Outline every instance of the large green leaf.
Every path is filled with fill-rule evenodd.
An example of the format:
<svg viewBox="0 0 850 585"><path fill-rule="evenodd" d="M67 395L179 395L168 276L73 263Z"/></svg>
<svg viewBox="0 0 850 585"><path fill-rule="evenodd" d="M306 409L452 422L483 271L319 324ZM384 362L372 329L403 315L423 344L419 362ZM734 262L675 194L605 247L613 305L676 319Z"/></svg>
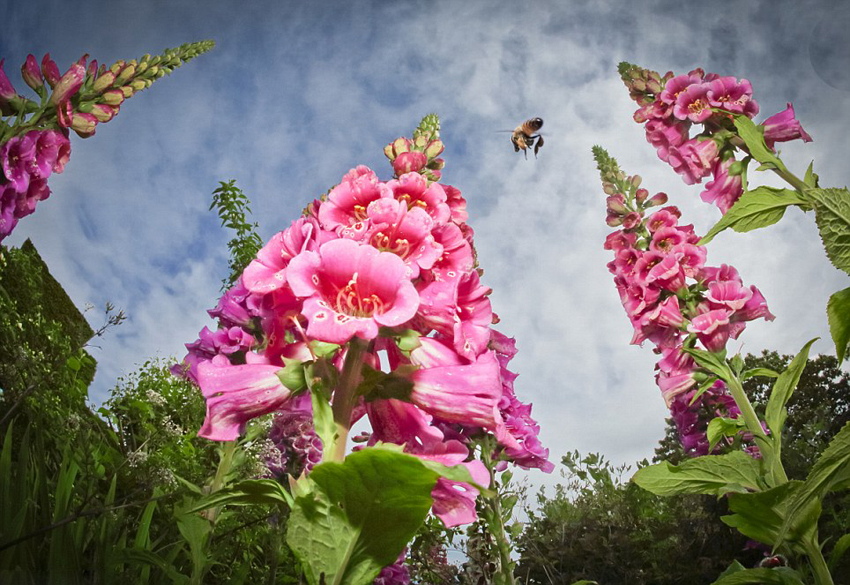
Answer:
<svg viewBox="0 0 850 585"><path fill-rule="evenodd" d="M667 496L681 494L708 494L721 495L731 492L740 492L763 489L760 480L760 463L740 450L726 455L712 455L694 458L683 462L677 466L666 462L642 468L631 479L641 487L657 495Z"/></svg>
<svg viewBox="0 0 850 585"><path fill-rule="evenodd" d="M841 363L846 355L847 348L850 343L850 287L833 294L828 301L827 312L831 335L836 348L836 356Z"/></svg>
<svg viewBox="0 0 850 585"><path fill-rule="evenodd" d="M763 492L731 494L728 499L732 515L722 517L723 522L735 528L745 536L766 544L779 545L779 537L790 503L803 484L799 481L792 481ZM788 534L788 540L793 544L799 543L814 536L821 510L819 500L813 500L790 528Z"/></svg>
<svg viewBox="0 0 850 585"><path fill-rule="evenodd" d="M749 584L772 585L803 585L803 582L797 572L787 567L780 567L775 569L759 568L742 570L732 573L721 578L712 583L712 585L744 585Z"/></svg>
<svg viewBox="0 0 850 585"><path fill-rule="evenodd" d="M850 548L850 533L844 535L838 540L834 546L829 558L828 564L831 571L836 566L841 559L846 551Z"/></svg>
<svg viewBox="0 0 850 585"><path fill-rule="evenodd" d="M838 268L850 275L850 192L846 189L808 189L805 194L810 197L814 205L816 216L816 221L826 253L832 263Z"/></svg>
<svg viewBox="0 0 850 585"><path fill-rule="evenodd" d="M825 495L831 491L846 489L850 483L850 423L847 423L834 437L812 468L807 478L803 484L795 493L788 507L788 511L777 538L777 544L787 537L789 533L800 521L800 516L805 516L814 501L820 502Z"/></svg>
<svg viewBox="0 0 850 585"><path fill-rule="evenodd" d="M817 338L811 340L802 348L789 365L780 375L774 384L766 409L765 420L774 438L774 443L778 454L782 431L787 415L786 403L790 398L798 383L808 360L809 350Z"/></svg>
<svg viewBox="0 0 850 585"><path fill-rule="evenodd" d="M729 228L739 233L743 233L775 224L783 217L787 207L794 205L804 205L809 202L795 191L762 186L752 190L744 192L739 199L733 206L708 232L700 241L698 245L704 245L711 241L717 234Z"/></svg>
<svg viewBox="0 0 850 585"><path fill-rule="evenodd" d="M371 583L383 566L393 563L423 522L432 504L431 492L438 478L446 475L471 481L469 474L461 465L451 468L424 464L420 459L391 449L369 448L350 454L342 463L326 462L315 467L308 478L312 489L297 496L288 522L287 541L301 562L310 583L327 585Z"/></svg>
<svg viewBox="0 0 850 585"><path fill-rule="evenodd" d="M707 438L709 442L709 452L713 451L718 442L724 438L729 437L733 437L746 426L742 418L734 419L722 417L716 417L709 422L707 429Z"/></svg>

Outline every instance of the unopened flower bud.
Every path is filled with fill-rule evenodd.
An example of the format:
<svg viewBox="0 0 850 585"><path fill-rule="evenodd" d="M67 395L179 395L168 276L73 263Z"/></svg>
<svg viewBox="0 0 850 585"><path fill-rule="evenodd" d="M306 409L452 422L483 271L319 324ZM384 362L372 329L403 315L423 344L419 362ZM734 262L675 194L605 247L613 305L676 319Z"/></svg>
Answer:
<svg viewBox="0 0 850 585"><path fill-rule="evenodd" d="M642 204L646 200L649 195L648 190L642 188L638 188L635 193L635 197L638 204Z"/></svg>
<svg viewBox="0 0 850 585"><path fill-rule="evenodd" d="M78 112L73 114L72 121L70 127L73 130L82 138L86 138L91 136L95 133L95 129L98 121L94 114L86 113L80 113Z"/></svg>
<svg viewBox="0 0 850 585"><path fill-rule="evenodd" d="M95 82L93 86L94 91L100 93L112 86L114 84L116 75L110 70L99 75Z"/></svg>
<svg viewBox="0 0 850 585"><path fill-rule="evenodd" d="M428 159L432 159L438 157L444 150L444 145L441 140L431 140L425 148L424 152Z"/></svg>
<svg viewBox="0 0 850 585"><path fill-rule="evenodd" d="M653 207L666 204L668 200L668 196L663 192L659 192L651 198L649 200L647 203L647 207Z"/></svg>
<svg viewBox="0 0 850 585"><path fill-rule="evenodd" d="M96 117L99 122L104 123L110 121L114 117L118 110L118 106L111 106L104 104L94 104L92 107L91 113Z"/></svg>
<svg viewBox="0 0 850 585"><path fill-rule="evenodd" d="M117 78L118 83L123 83L132 78L135 74L136 69L134 65L127 65L118 73Z"/></svg>
<svg viewBox="0 0 850 585"><path fill-rule="evenodd" d="M153 77L157 76L159 71L159 67L154 65L154 66L149 67L148 72L149 77Z"/></svg>
<svg viewBox="0 0 850 585"><path fill-rule="evenodd" d="M642 182L642 178L638 175L635 175L629 178L632 185L636 188L638 188Z"/></svg>
<svg viewBox="0 0 850 585"><path fill-rule="evenodd" d="M653 79L648 81L646 85L646 89L650 92L654 94L658 94L662 91L662 87L659 81Z"/></svg>
<svg viewBox="0 0 850 585"><path fill-rule="evenodd" d="M445 165L444 159L440 158L436 158L428 162L427 167L433 170L438 170L442 169Z"/></svg>
<svg viewBox="0 0 850 585"><path fill-rule="evenodd" d="M124 86L120 88L125 98L129 98L133 96L135 92L135 90L130 86Z"/></svg>
<svg viewBox="0 0 850 585"><path fill-rule="evenodd" d="M620 215L624 214L629 211L625 205L625 200L623 194L616 194L606 198L606 204L607 210L611 213Z"/></svg>
<svg viewBox="0 0 850 585"><path fill-rule="evenodd" d="M140 74L144 72L148 69L148 63L144 61L143 62L136 66L136 75Z"/></svg>
<svg viewBox="0 0 850 585"><path fill-rule="evenodd" d="M420 135L415 138L413 142L413 148L420 151L424 150L424 149L428 143L428 139L424 136Z"/></svg>
<svg viewBox="0 0 850 585"><path fill-rule="evenodd" d="M603 185L603 192L607 194L607 195L611 195L616 194L617 190L616 186L612 183L608 182L604 182Z"/></svg>
<svg viewBox="0 0 850 585"><path fill-rule="evenodd" d="M50 103L56 105L65 101L77 93L82 85L85 78L86 68L79 63L74 63L60 79L56 85L50 99Z"/></svg>
<svg viewBox="0 0 850 585"><path fill-rule="evenodd" d="M623 216L619 214L609 212L606 216L606 224L610 227L619 227L623 222Z"/></svg>
<svg viewBox="0 0 850 585"><path fill-rule="evenodd" d="M87 69L87 75L94 79L97 75L98 71L98 60L92 60Z"/></svg>
<svg viewBox="0 0 850 585"><path fill-rule="evenodd" d="M42 58L41 68L44 78L52 89L59 82L61 75L57 65L50 57L49 52Z"/></svg>
<svg viewBox="0 0 850 585"><path fill-rule="evenodd" d="M392 143L392 147L394 155L397 156L401 154L410 150L410 142L405 138L398 138Z"/></svg>
<svg viewBox="0 0 850 585"><path fill-rule="evenodd" d="M146 84L146 81L141 79L136 79L138 80L135 80L130 84L132 88L136 90L136 91L140 91L148 87L148 84Z"/></svg>
<svg viewBox="0 0 850 585"><path fill-rule="evenodd" d="M400 176L406 173L413 172L418 172L424 168L427 162L427 158L424 153L417 151L408 152L402 153L393 160L393 168L397 176Z"/></svg>
<svg viewBox="0 0 850 585"><path fill-rule="evenodd" d="M117 75L121 71L125 64L125 60L119 60L114 63L110 68L111 71Z"/></svg>
<svg viewBox="0 0 850 585"><path fill-rule="evenodd" d="M111 89L103 93L101 97L101 101L106 104L112 106L117 106L121 104L125 99L124 92L120 89Z"/></svg>
<svg viewBox="0 0 850 585"><path fill-rule="evenodd" d="M23 79L28 86L34 90L38 91L44 84L43 76L34 55L29 54L21 70Z"/></svg>
<svg viewBox="0 0 850 585"><path fill-rule="evenodd" d="M736 161L730 165L727 172L729 176L738 176L742 174L746 168L746 165L741 161Z"/></svg>
<svg viewBox="0 0 850 585"><path fill-rule="evenodd" d="M88 60L89 55L90 54L86 53L77 61L77 64L80 65L85 68Z"/></svg>

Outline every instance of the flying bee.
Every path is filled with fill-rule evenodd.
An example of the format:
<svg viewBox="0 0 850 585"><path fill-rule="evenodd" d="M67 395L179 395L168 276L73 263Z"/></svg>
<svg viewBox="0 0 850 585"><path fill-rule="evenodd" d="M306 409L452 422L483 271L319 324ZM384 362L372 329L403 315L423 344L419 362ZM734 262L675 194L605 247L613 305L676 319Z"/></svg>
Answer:
<svg viewBox="0 0 850 585"><path fill-rule="evenodd" d="M527 149L532 148L536 158L538 152L544 143L543 137L537 133L543 125L543 118L536 117L527 120L516 127L513 131L511 139L516 152L523 151L527 160Z"/></svg>

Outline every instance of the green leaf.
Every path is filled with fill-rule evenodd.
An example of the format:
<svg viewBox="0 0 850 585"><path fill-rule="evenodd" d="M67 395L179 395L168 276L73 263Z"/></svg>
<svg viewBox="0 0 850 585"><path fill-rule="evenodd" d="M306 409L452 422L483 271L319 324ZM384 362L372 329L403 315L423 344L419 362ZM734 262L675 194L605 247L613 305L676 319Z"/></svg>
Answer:
<svg viewBox="0 0 850 585"><path fill-rule="evenodd" d="M813 172L813 167L814 161L812 161L807 169L804 179L804 183L808 186L814 188L818 188L818 175Z"/></svg>
<svg viewBox="0 0 850 585"><path fill-rule="evenodd" d="M795 191L762 186L743 193L739 199L727 213L716 223L700 241L698 245L704 245L711 241L717 234L729 228L739 233L743 233L775 224L782 218L788 206L795 205L804 205L809 202Z"/></svg>
<svg viewBox="0 0 850 585"><path fill-rule="evenodd" d="M811 189L806 191L806 195L810 197L813 202L816 216L816 221L827 256L836 267L850 274L850 192L846 188L842 189Z"/></svg>
<svg viewBox="0 0 850 585"><path fill-rule="evenodd" d="M315 387L310 391L311 397L314 427L314 431L321 441L323 446L323 453L326 457L330 455L338 438L338 428L335 421L331 405L320 387Z"/></svg>
<svg viewBox="0 0 850 585"><path fill-rule="evenodd" d="M736 419L721 417L716 417L709 422L707 429L707 437L709 441L709 452L713 451L718 442L725 437L732 437L738 434L741 429L745 427L745 422L741 419Z"/></svg>
<svg viewBox="0 0 850 585"><path fill-rule="evenodd" d="M744 585L749 584L772 585L804 585L798 573L786 567L780 567L775 569L759 568L741 570L721 578L712 583L712 585Z"/></svg>
<svg viewBox="0 0 850 585"><path fill-rule="evenodd" d="M798 383L808 360L809 351L812 344L819 338L815 338L806 343L789 365L779 376L773 386L766 408L765 419L774 439L774 444L778 454L782 431L787 417L786 405Z"/></svg>
<svg viewBox="0 0 850 585"><path fill-rule="evenodd" d="M292 361L278 371L276 375L284 386L292 392L297 392L307 387L304 362L296 361Z"/></svg>
<svg viewBox="0 0 850 585"><path fill-rule="evenodd" d="M69 357L66 362L67 367L74 371L79 371L81 367L81 361L75 357Z"/></svg>
<svg viewBox="0 0 850 585"><path fill-rule="evenodd" d="M713 387L718 378L715 376L709 376L706 380L699 385L697 392L695 392L689 403L689 406L694 404L704 393Z"/></svg>
<svg viewBox="0 0 850 585"><path fill-rule="evenodd" d="M746 536L760 542L778 546L780 542L779 536L784 522L787 517L787 510L791 501L802 487L803 483L799 481L792 481L763 492L731 494L728 499L730 509L734 514L722 517L723 522L733 527ZM818 501L814 500L795 521L788 534L788 540L793 543L799 543L814 536L821 509Z"/></svg>
<svg viewBox="0 0 850 585"><path fill-rule="evenodd" d="M828 565L831 570L838 564L844 554L850 547L850 533L844 535L838 540L833 548L828 561Z"/></svg>
<svg viewBox="0 0 850 585"><path fill-rule="evenodd" d="M735 573L746 570L746 569L738 560L733 560L731 564L719 575L718 579L722 578Z"/></svg>
<svg viewBox="0 0 850 585"><path fill-rule="evenodd" d="M707 351L694 348L683 348L683 351L691 355L699 366L711 372L723 380L728 382L733 376L731 371L722 354Z"/></svg>
<svg viewBox="0 0 850 585"><path fill-rule="evenodd" d="M570 585L598 585L598 581L588 580L580 580L578 581L574 582Z"/></svg>
<svg viewBox="0 0 850 585"><path fill-rule="evenodd" d="M325 357L332 354L341 348L338 344L329 343L316 340L310 340L310 346L314 355L317 357Z"/></svg>
<svg viewBox="0 0 850 585"><path fill-rule="evenodd" d="M762 376L760 377L778 378L780 374L772 369L766 368L754 368L743 372L740 379L743 381L753 377Z"/></svg>
<svg viewBox="0 0 850 585"><path fill-rule="evenodd" d="M256 505L292 505L292 498L280 483L271 479L260 479L258 480L245 480L227 488L222 489L195 501L191 507L186 510L184 514L191 514L211 508L227 505L243 506Z"/></svg>
<svg viewBox="0 0 850 585"><path fill-rule="evenodd" d="M738 451L727 454L703 456L685 461L678 466L665 462L639 469L632 479L639 486L657 495L667 496L681 494L707 494L722 495L727 493L761 489L759 462L743 452Z"/></svg>
<svg viewBox="0 0 850 585"><path fill-rule="evenodd" d="M740 137L745 143L750 154L755 160L761 163L770 165L778 169L785 170L785 166L772 150L768 148L764 138L764 130L763 126L757 125L745 115L741 114L734 114L734 124Z"/></svg>
<svg viewBox="0 0 850 585"><path fill-rule="evenodd" d="M813 502L819 502L828 492L846 488L850 483L850 423L847 423L834 437L812 468L807 478L799 490L795 491L794 497L789 505L787 514L777 539L777 544L785 539L794 526L799 523L799 518L805 515Z"/></svg>
<svg viewBox="0 0 850 585"><path fill-rule="evenodd" d="M828 301L827 312L831 335L836 348L836 355L840 364L846 355L848 344L850 344L850 287L833 294Z"/></svg>
<svg viewBox="0 0 850 585"><path fill-rule="evenodd" d="M367 448L349 455L342 463L326 462L315 467L309 477L313 490L296 498L288 524L287 541L301 562L309 582L315 585L322 582L328 585L371 583L383 567L394 562L405 545L412 539L432 505L431 492L440 474L418 458L389 449Z"/></svg>

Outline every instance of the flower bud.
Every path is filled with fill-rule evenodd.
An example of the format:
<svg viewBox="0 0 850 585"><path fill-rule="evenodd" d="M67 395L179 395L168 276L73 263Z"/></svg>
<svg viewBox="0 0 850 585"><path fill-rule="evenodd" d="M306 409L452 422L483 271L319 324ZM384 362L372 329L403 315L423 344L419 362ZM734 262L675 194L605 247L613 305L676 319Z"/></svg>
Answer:
<svg viewBox="0 0 850 585"><path fill-rule="evenodd" d="M124 92L120 89L111 89L103 93L101 97L101 101L106 104L112 106L117 106L121 104L125 100L125 96Z"/></svg>
<svg viewBox="0 0 850 585"><path fill-rule="evenodd" d="M616 186L612 183L608 182L604 182L603 185L603 192L607 194L607 195L611 195L616 194L617 190Z"/></svg>
<svg viewBox="0 0 850 585"><path fill-rule="evenodd" d="M648 200L647 207L652 207L666 204L668 200L668 196L663 192L659 192Z"/></svg>
<svg viewBox="0 0 850 585"><path fill-rule="evenodd" d="M149 86L147 85L146 80L138 79L133 81L130 85L134 90L139 91L144 90L144 89Z"/></svg>
<svg viewBox="0 0 850 585"><path fill-rule="evenodd" d="M642 179L639 175L635 175L629 178L632 185L636 188L637 188L641 185Z"/></svg>
<svg viewBox="0 0 850 585"><path fill-rule="evenodd" d="M135 92L135 90L130 86L124 86L119 89L122 91L125 98L129 98L133 96Z"/></svg>
<svg viewBox="0 0 850 585"><path fill-rule="evenodd" d="M55 86L49 102L56 105L72 97L81 87L85 78L86 71L85 66L75 62L61 78Z"/></svg>
<svg viewBox="0 0 850 585"><path fill-rule="evenodd" d="M94 91L99 93L103 92L114 84L116 76L111 70L109 70L99 75L95 82L93 86Z"/></svg>
<svg viewBox="0 0 850 585"><path fill-rule="evenodd" d="M148 73L150 77L154 77L158 76L159 68L159 67L154 65L149 68Z"/></svg>
<svg viewBox="0 0 850 585"><path fill-rule="evenodd" d="M440 158L436 158L430 161L429 160L427 167L433 170L438 170L442 169L445 165L444 159Z"/></svg>
<svg viewBox="0 0 850 585"><path fill-rule="evenodd" d="M49 52L42 58L41 68L44 78L52 89L59 82L61 75L57 65L50 57Z"/></svg>
<svg viewBox="0 0 850 585"><path fill-rule="evenodd" d="M88 59L89 55L90 54L86 53L76 62L84 68L86 68L86 66Z"/></svg>
<svg viewBox="0 0 850 585"><path fill-rule="evenodd" d="M122 84L134 76L136 69L134 65L127 65L118 73L117 78L117 82Z"/></svg>
<svg viewBox="0 0 850 585"><path fill-rule="evenodd" d="M98 121L94 114L84 113L78 113L73 113L72 121L70 127L73 130L82 138L87 138L95 134L95 129Z"/></svg>
<svg viewBox="0 0 850 585"><path fill-rule="evenodd" d="M428 143L428 139L424 136L417 136L413 142L413 148L420 151L424 150L424 149Z"/></svg>
<svg viewBox="0 0 850 585"><path fill-rule="evenodd" d="M395 157L393 152L393 148L392 144L388 144L388 145L384 147L383 151L385 155L388 159L392 161Z"/></svg>
<svg viewBox="0 0 850 585"><path fill-rule="evenodd" d="M0 105L8 103L12 99L18 96L3 69L4 59L0 59Z"/></svg>
<svg viewBox="0 0 850 585"><path fill-rule="evenodd" d="M99 122L104 123L110 121L114 117L118 110L118 106L111 106L104 104L93 104L91 112Z"/></svg>
<svg viewBox="0 0 850 585"><path fill-rule="evenodd" d="M411 172L418 172L424 168L427 162L427 158L424 153L416 151L402 153L393 160L393 169L398 176Z"/></svg>
<svg viewBox="0 0 850 585"><path fill-rule="evenodd" d="M736 161L730 165L727 172L729 176L738 176L742 174L746 168L746 165L741 161Z"/></svg>
<svg viewBox="0 0 850 585"><path fill-rule="evenodd" d="M136 68L136 75L140 74L144 72L148 69L148 63L144 61L143 62L139 64Z"/></svg>
<svg viewBox="0 0 850 585"><path fill-rule="evenodd" d="M410 150L410 142L405 138L398 138L392 143L392 147L394 155L397 156L401 154Z"/></svg>
<svg viewBox="0 0 850 585"><path fill-rule="evenodd" d="M21 69L23 78L26 84L31 88L36 91L43 87L44 81L41 71L34 55L30 54L27 57L25 62Z"/></svg>
<svg viewBox="0 0 850 585"><path fill-rule="evenodd" d="M425 155L430 159L437 157L444 151L444 145L441 140L433 140L429 142L424 151Z"/></svg>
<svg viewBox="0 0 850 585"><path fill-rule="evenodd" d="M617 214L622 215L629 211L625 205L625 200L622 194L616 194L606 198L606 206L608 211L613 214Z"/></svg>
<svg viewBox="0 0 850 585"><path fill-rule="evenodd" d="M56 106L58 122L61 127L66 128L70 127L72 122L74 113L73 108L69 101L66 101Z"/></svg>
<svg viewBox="0 0 850 585"><path fill-rule="evenodd" d="M118 74L123 68L125 64L125 60L119 60L114 63L110 68L110 69L114 74L118 75Z"/></svg>
<svg viewBox="0 0 850 585"><path fill-rule="evenodd" d="M646 200L649 195L648 190L642 188L638 188L635 193L635 197L638 204L642 204Z"/></svg>

